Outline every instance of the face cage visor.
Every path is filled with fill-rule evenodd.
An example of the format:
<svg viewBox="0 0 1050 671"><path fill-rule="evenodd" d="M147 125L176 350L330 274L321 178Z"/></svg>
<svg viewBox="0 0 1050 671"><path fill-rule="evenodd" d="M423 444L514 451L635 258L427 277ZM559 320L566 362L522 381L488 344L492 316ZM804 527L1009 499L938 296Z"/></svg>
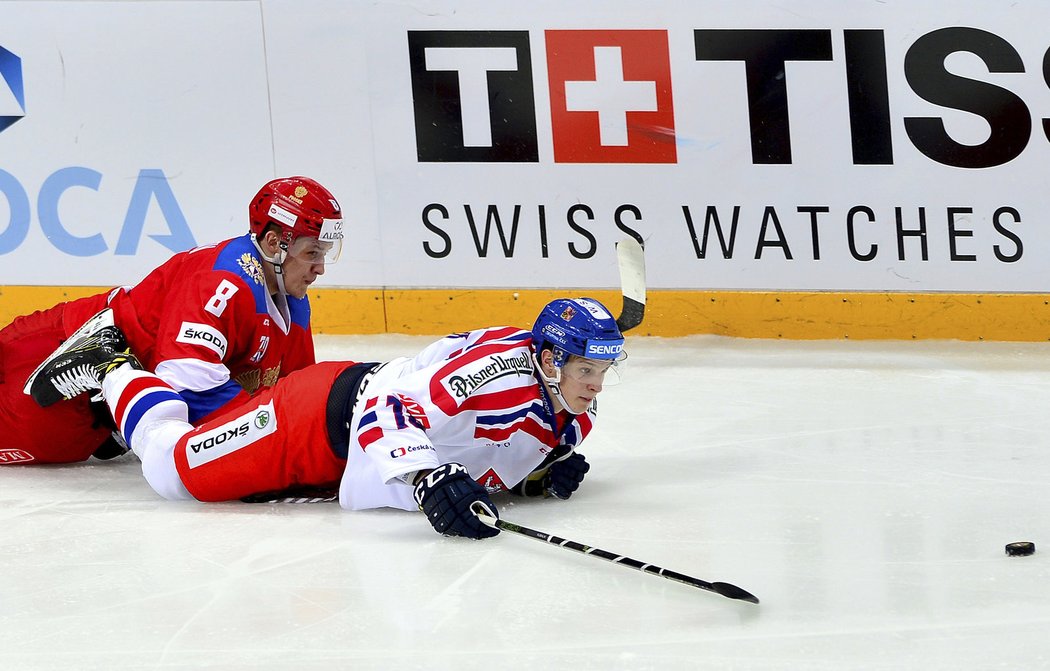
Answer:
<svg viewBox="0 0 1050 671"><path fill-rule="evenodd" d="M342 229L343 219L325 219L318 237L301 236L292 241L288 248L287 255L307 264L312 265L327 265L337 261L341 253L343 238Z"/></svg>
<svg viewBox="0 0 1050 671"><path fill-rule="evenodd" d="M557 370L561 377L566 377L582 384L598 386L612 386L620 383L623 378L627 356L626 352L621 351L612 359L597 359L568 354L555 348L554 362Z"/></svg>

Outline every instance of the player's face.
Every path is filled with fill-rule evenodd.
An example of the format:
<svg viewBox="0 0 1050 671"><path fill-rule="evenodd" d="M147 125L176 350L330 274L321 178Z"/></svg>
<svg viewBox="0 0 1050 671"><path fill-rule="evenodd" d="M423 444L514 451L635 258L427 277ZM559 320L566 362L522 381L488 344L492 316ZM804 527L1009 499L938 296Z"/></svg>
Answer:
<svg viewBox="0 0 1050 671"><path fill-rule="evenodd" d="M312 264L307 260L303 260L294 256L289 256L281 266L285 274L285 289L291 297L301 298L307 295L307 291L318 276L324 274L324 264Z"/></svg>
<svg viewBox="0 0 1050 671"><path fill-rule="evenodd" d="M573 355L561 368L560 380L559 384L562 398L570 411L577 414L584 412L589 407L603 387L606 375L612 366L612 362L590 359Z"/></svg>
<svg viewBox="0 0 1050 671"><path fill-rule="evenodd" d="M285 273L285 289L291 297L301 298L307 295L307 291L317 278L324 273L324 251L317 242L317 238L298 238L290 250L281 267ZM300 240L307 245L299 245Z"/></svg>

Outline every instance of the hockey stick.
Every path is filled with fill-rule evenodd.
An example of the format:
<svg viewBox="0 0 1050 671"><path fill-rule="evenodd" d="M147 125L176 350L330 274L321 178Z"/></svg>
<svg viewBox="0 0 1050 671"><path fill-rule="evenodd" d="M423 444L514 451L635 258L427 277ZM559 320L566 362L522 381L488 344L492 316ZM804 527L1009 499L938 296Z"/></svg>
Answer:
<svg viewBox="0 0 1050 671"><path fill-rule="evenodd" d="M531 538L598 558L654 575L716 593L729 598L759 604L759 599L745 590L732 584L721 582L709 582L627 557L548 534L502 520L488 514L484 506L476 502L471 507L472 512L487 526Z"/></svg>
<svg viewBox="0 0 1050 671"><path fill-rule="evenodd" d="M643 320L646 300L646 287L645 264L642 244L634 238L628 237L616 244L619 271L623 296L623 307L621 313L616 321L619 330L623 333L640 325Z"/></svg>

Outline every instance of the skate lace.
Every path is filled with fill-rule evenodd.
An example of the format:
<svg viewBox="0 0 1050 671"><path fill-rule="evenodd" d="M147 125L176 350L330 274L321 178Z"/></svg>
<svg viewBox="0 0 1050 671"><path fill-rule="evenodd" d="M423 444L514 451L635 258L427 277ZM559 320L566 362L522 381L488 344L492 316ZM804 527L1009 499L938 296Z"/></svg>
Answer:
<svg viewBox="0 0 1050 671"><path fill-rule="evenodd" d="M96 369L88 364L82 364L61 373L53 379L53 385L67 399L84 392L101 389Z"/></svg>

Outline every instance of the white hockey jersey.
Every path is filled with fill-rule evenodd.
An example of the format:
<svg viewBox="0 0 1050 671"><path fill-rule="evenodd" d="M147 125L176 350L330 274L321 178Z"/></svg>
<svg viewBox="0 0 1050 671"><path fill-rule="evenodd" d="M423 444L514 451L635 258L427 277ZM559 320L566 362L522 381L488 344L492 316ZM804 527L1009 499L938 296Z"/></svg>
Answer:
<svg viewBox="0 0 1050 671"><path fill-rule="evenodd" d="M593 406L581 415L553 411L552 399L537 376L533 362L530 332L510 327L498 327L451 335L433 343L413 358L393 360L376 371L359 398L355 408L346 467L339 488L340 505L351 510L382 507L417 510L412 488L398 477L453 461L464 465L474 479L492 493L511 489L537 469L550 453L562 446L573 450L591 430L595 413Z"/></svg>

